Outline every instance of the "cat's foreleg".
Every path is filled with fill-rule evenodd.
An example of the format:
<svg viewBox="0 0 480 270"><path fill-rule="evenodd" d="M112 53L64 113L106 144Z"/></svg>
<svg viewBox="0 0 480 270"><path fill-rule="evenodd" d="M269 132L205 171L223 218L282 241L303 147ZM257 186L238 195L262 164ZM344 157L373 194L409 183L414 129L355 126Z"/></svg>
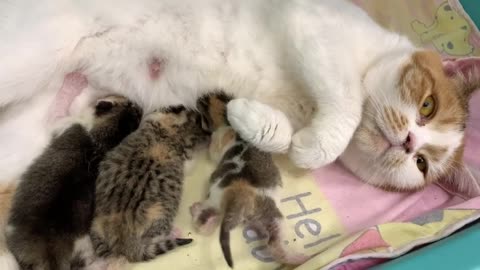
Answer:
<svg viewBox="0 0 480 270"><path fill-rule="evenodd" d="M227 108L227 116L230 124L237 132L241 138L251 143L261 150L276 153L286 153L290 145L293 129L289 120L284 113L269 106L257 101L240 98L241 99L235 99L228 103Z"/></svg>
<svg viewBox="0 0 480 270"><path fill-rule="evenodd" d="M303 168L314 169L332 163L344 152L361 120L362 104L361 98L353 95L346 98L339 96L333 98L329 97L329 102L323 102L320 98L317 102L318 108L310 124L297 132L293 135L291 146L289 150L289 157L296 166Z"/></svg>

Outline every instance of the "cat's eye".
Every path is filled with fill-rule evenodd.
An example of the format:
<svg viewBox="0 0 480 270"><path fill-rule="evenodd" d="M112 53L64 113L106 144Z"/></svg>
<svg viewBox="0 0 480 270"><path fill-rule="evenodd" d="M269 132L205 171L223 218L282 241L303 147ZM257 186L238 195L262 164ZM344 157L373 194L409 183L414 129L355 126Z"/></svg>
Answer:
<svg viewBox="0 0 480 270"><path fill-rule="evenodd" d="M424 174L426 174L428 167L427 161L426 160L423 156L419 155L415 157L415 160L417 168Z"/></svg>
<svg viewBox="0 0 480 270"><path fill-rule="evenodd" d="M430 95L424 100L420 109L420 115L425 118L431 118L435 112L436 106L435 99Z"/></svg>

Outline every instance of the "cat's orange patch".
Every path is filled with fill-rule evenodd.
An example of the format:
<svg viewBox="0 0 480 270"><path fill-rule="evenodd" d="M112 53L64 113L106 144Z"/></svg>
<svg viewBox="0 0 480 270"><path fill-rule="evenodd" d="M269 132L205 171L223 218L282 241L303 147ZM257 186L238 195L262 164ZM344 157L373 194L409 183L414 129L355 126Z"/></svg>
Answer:
<svg viewBox="0 0 480 270"><path fill-rule="evenodd" d="M221 141L220 149L222 149L229 144L233 142L236 138L236 134L233 128L228 128L228 129L223 135Z"/></svg>
<svg viewBox="0 0 480 270"><path fill-rule="evenodd" d="M17 185L15 184L2 184L0 187L0 231L4 232L8 220L13 198L14 196ZM4 236L3 232L0 236L0 253L7 250L6 242Z"/></svg>
<svg viewBox="0 0 480 270"><path fill-rule="evenodd" d="M209 99L209 112L212 122L214 130L215 129L223 125L225 125L226 121L225 116L226 105L224 101L220 100L218 97L214 96L210 96Z"/></svg>
<svg viewBox="0 0 480 270"><path fill-rule="evenodd" d="M151 224L163 216L167 212L161 203L156 203L151 206L147 208L145 212L145 216L147 220L146 225L150 226Z"/></svg>
<svg viewBox="0 0 480 270"><path fill-rule="evenodd" d="M156 144L152 146L149 151L148 150L150 156L156 160L160 161L164 161L168 159L170 155L170 151L168 147L166 145L162 144Z"/></svg>
<svg viewBox="0 0 480 270"><path fill-rule="evenodd" d="M440 131L453 130L462 130L466 119L467 109L460 93L461 92L454 80L448 77L444 72L441 57L437 52L424 51L413 54L412 60L403 70L400 81L400 87L402 98L408 102L417 105L419 109L427 97L432 95L435 101L436 106L436 110L432 119L428 123L436 129Z"/></svg>
<svg viewBox="0 0 480 270"><path fill-rule="evenodd" d="M107 234L111 231L115 231L115 229L119 224L123 224L122 219L122 213L112 213L112 214L96 217L93 221L92 227L92 231L96 233L99 237L105 238Z"/></svg>
<svg viewBox="0 0 480 270"><path fill-rule="evenodd" d="M229 186L225 188L224 193L222 200L222 206L224 207L228 206L230 211L240 211L239 207L245 210L244 214L248 214L253 213L254 209L254 199L256 195L256 189L253 187L246 181L240 178L234 180Z"/></svg>
<svg viewBox="0 0 480 270"><path fill-rule="evenodd" d="M431 51L422 51L414 54L410 62L404 68L401 74L399 84L402 98L408 103L416 105L419 110L426 98L432 95L435 102L436 108L431 118L424 123L439 132L457 131L462 132L466 123L467 113L467 108L461 89L458 89L459 85L453 78L448 77L444 70L441 57L438 53ZM437 162L443 159L448 152L447 148L436 146L427 146L422 150L432 162ZM457 153L463 153L463 144L457 148L444 166L447 170L441 173L448 174L462 163L462 155ZM432 182L438 180L439 172L435 172L435 180L433 175L427 175L426 179L426 183Z"/></svg>

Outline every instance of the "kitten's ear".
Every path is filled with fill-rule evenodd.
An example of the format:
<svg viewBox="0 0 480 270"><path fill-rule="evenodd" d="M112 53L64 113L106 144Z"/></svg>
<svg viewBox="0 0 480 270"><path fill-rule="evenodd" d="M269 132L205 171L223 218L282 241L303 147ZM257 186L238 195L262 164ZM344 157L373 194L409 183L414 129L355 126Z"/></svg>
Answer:
<svg viewBox="0 0 480 270"><path fill-rule="evenodd" d="M466 58L447 58L443 59L443 68L447 76L453 78L458 84L460 88L464 93L467 97L476 89L480 88L480 57L468 57Z"/></svg>
<svg viewBox="0 0 480 270"><path fill-rule="evenodd" d="M479 169L478 169L464 165L461 165L452 173L440 182L443 187L450 191L458 194L461 196L470 198L480 196L480 173Z"/></svg>
<svg viewBox="0 0 480 270"><path fill-rule="evenodd" d="M101 100L97 102L95 107L96 115L99 116L108 112L112 109L114 105L113 102L105 100Z"/></svg>

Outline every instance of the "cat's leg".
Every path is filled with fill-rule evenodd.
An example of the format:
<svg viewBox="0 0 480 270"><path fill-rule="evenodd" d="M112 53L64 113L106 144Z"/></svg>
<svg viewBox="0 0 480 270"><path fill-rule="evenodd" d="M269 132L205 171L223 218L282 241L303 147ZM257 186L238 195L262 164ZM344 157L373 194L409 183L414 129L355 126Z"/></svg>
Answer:
<svg viewBox="0 0 480 270"><path fill-rule="evenodd" d="M240 98L233 100L227 104L227 115L229 122L232 126L243 139L251 143L261 150L269 152L282 153L286 152L289 148L293 131L292 125L287 117L284 113L258 101Z"/></svg>
<svg viewBox="0 0 480 270"><path fill-rule="evenodd" d="M193 204L190 208L190 212L192 216L192 219L195 230L199 233L203 235L211 235L219 223L220 214L218 209L216 207L212 206L206 201L204 202L197 202Z"/></svg>
<svg viewBox="0 0 480 270"><path fill-rule="evenodd" d="M220 221L222 208L221 204L223 197L223 188L218 187L217 183L211 186L206 200L199 202L194 203L190 208L190 212L192 217L193 225L197 232L203 235L209 235L213 233L215 229L218 225Z"/></svg>
<svg viewBox="0 0 480 270"><path fill-rule="evenodd" d="M309 125L301 129L293 135L289 155L290 158L296 166L303 168L314 169L332 163L344 152L361 120L362 106L362 98L357 94L362 92L349 86L341 85L329 89L330 93L335 93L336 89L347 89L351 90L352 94L330 94L326 96L317 95L317 109Z"/></svg>

